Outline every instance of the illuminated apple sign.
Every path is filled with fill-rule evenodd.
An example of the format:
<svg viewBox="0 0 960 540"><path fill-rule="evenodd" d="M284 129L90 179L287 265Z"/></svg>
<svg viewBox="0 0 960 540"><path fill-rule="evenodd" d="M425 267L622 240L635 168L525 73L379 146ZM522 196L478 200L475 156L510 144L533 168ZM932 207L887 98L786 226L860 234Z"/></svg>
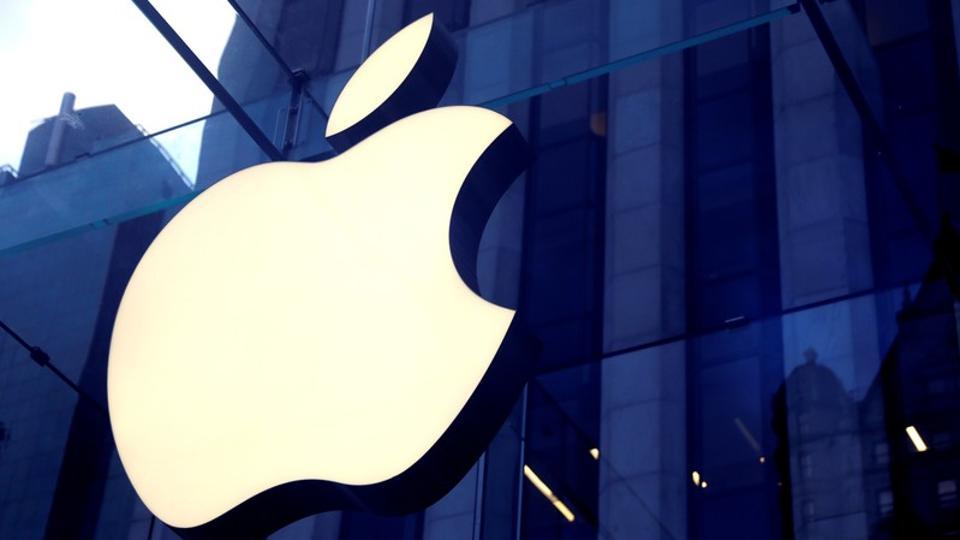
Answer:
<svg viewBox="0 0 960 540"><path fill-rule="evenodd" d="M371 55L348 81L331 112L326 135L339 156L319 163L269 163L240 171L214 185L186 206L159 234L140 261L126 289L115 322L108 367L109 412L119 456L137 493L156 516L185 536L262 536L302 517L330 509L363 509L386 514L419 510L446 494L472 466L504 421L529 375L538 349L512 310L480 298L476 268L479 239L497 201L527 163L527 146L517 128L501 114L475 106L435 107L452 77L456 56L451 39L430 15L407 26Z"/></svg>

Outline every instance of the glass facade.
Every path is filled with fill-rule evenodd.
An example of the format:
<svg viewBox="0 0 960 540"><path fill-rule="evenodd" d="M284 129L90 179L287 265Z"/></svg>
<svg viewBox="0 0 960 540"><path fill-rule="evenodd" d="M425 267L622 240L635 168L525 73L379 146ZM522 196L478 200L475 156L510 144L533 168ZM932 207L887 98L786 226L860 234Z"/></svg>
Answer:
<svg viewBox="0 0 960 540"><path fill-rule="evenodd" d="M480 286L486 297L515 307L544 345L537 373L483 457L449 495L416 515L384 517L361 512L331 512L304 519L271 536L278 539L827 539L949 538L960 534L960 211L959 0L235 0L216 2L202 18L172 0L105 0L86 10L62 7L92 46L71 49L66 25L33 25L26 1L0 6L0 58L16 59L22 76L4 79L0 111L5 118L46 117L0 139L0 155L17 162L0 169L0 320L25 341L0 334L0 538L176 538L140 503L120 466L104 411L106 362L113 319L126 282L149 242L182 205L229 173L273 159L320 161L334 156L322 133L333 101L358 63L392 34L424 13L435 11L458 43L459 62L444 104L468 103L495 108L519 126L536 153L534 161L501 201L479 247ZM50 106L36 111L22 86L67 66L77 75L167 106L143 107L130 100L77 107L83 85L37 89ZM17 47L16 39L55 42L61 53L48 57ZM28 346L40 346L52 360L29 354ZM113 31L122 41L90 37Z"/></svg>

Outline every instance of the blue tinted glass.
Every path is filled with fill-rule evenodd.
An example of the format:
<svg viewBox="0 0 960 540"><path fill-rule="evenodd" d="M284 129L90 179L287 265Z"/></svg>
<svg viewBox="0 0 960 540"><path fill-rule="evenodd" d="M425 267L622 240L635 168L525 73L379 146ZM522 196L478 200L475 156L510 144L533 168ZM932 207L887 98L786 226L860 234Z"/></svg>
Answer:
<svg viewBox="0 0 960 540"><path fill-rule="evenodd" d="M498 205L480 245L479 280L484 296L514 307L544 346L537 373L485 454L450 493L428 509L405 516L375 517L360 511L330 512L299 521L272 536L277 539L441 538L608 539L661 538L903 538L921 529L943 537L958 529L956 503L960 321L957 292L960 150L954 100L958 85L953 6L948 3L906 9L893 2L834 2L821 5L824 18L779 9L793 4L551 1L541 2L449 2L438 15L454 30L462 58L447 102L487 103L516 122L534 150L535 160ZM182 204L222 177L266 159L227 113L209 114L210 96L199 120L145 139L122 108L82 106L35 129L24 157L41 168L0 175L0 319L49 352L65 375L101 404L111 325L125 281L151 239ZM138 501L117 459L105 420L5 335L0 338L0 537L66 536L77 531L100 538L174 538ZM328 108L358 61L389 34L437 2L239 3L287 64L309 71L308 92L293 120L291 159L314 160L333 157L322 136ZM283 116L299 104L283 86L256 80L243 107L274 135L288 132ZM237 44L230 77L278 68L274 56L245 55ZM84 157L52 166L43 164L55 129L61 130L60 151ZM253 34L239 41L231 18L220 39L263 46ZM193 40L203 39L203 27L169 14ZM101 135L78 139L77 121Z"/></svg>

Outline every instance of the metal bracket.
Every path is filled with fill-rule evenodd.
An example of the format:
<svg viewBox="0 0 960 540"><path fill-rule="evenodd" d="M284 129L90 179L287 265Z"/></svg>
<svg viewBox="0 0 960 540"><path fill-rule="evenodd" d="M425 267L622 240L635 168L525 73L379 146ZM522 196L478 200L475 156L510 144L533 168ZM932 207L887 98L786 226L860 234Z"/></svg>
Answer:
<svg viewBox="0 0 960 540"><path fill-rule="evenodd" d="M280 147L281 152L285 158L289 158L290 152L298 141L300 124L303 109L304 91L305 86L308 81L307 73L303 70L295 70L290 78L291 89L290 100L286 112Z"/></svg>

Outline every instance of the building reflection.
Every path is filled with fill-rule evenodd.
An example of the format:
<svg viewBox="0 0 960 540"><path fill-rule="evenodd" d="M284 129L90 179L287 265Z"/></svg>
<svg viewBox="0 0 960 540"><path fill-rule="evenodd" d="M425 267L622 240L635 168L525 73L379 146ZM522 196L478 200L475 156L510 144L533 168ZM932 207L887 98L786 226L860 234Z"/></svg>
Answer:
<svg viewBox="0 0 960 540"><path fill-rule="evenodd" d="M782 515L792 517L792 538L803 539L822 538L836 534L846 538L864 538L863 469L860 457L860 436L857 406L835 373L828 367L818 363L816 350L808 349L804 354L806 361L791 371L777 395L783 413L777 432L788 441L789 455L777 453L776 460L785 481L781 481Z"/></svg>
<svg viewBox="0 0 960 540"><path fill-rule="evenodd" d="M873 445L863 450L873 452L878 468L883 459L889 459L889 487L878 486L874 492L875 512L871 525L878 538L945 538L960 535L960 514L957 496L957 482L960 475L960 425L956 420L956 408L960 402L960 359L958 355L957 278L956 268L960 258L960 239L952 228L945 226L937 243L937 258L918 292L913 297L905 296L905 303L898 315L898 336L885 358L879 374L861 408L865 431L871 434ZM914 426L924 443L914 442L906 433L907 426Z"/></svg>
<svg viewBox="0 0 960 540"><path fill-rule="evenodd" d="M957 233L945 225L937 243L937 258L915 294L905 290L897 319L898 332L864 398L857 402L830 367L817 362L817 352L811 348L804 352L805 362L791 371L773 398L774 430L778 439L774 459L780 479L778 486L783 538L798 539L827 538L950 538L960 534L960 510L956 487L960 470L960 427L954 414L960 402L960 353L958 349L958 312L954 294L960 251Z"/></svg>

